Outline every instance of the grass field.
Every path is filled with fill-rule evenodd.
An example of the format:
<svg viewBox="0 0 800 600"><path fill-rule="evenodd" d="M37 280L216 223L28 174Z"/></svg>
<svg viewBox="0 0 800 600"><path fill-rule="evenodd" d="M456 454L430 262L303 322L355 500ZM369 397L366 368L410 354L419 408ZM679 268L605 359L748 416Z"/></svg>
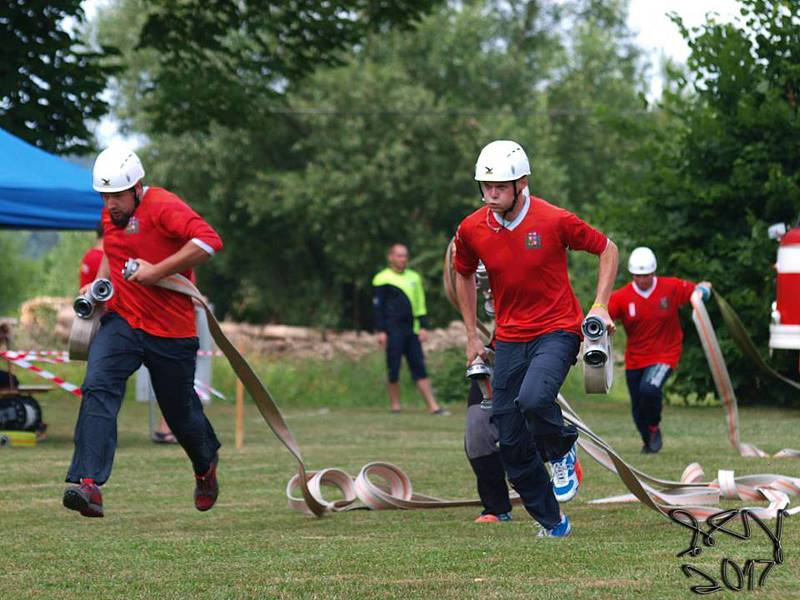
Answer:
<svg viewBox="0 0 800 600"><path fill-rule="evenodd" d="M687 562L719 577L721 559L771 558L771 543L757 528L749 541L724 536L697 558L676 558L689 544L691 533L639 505L588 505L588 500L627 491L615 477L584 455L585 483L578 498L564 507L574 523L570 539L537 539L535 523L517 506L513 523L474 525L477 508L418 511L353 511L316 519L288 510L283 489L296 468L289 454L276 440L252 404L247 405L245 448L234 449L234 407L218 401L206 409L223 443L220 467L221 496L213 511L199 514L192 506L193 480L189 463L178 447L153 445L148 439L146 405L126 401L120 416L119 446L112 478L104 488L105 519L86 519L61 507L62 482L72 451L71 437L79 400L57 393L41 397L50 437L35 448L0 448L0 515L2 519L0 598L404 598L694 598L688 587L707 582L683 576L680 565ZM408 410L400 416L389 415L380 386L380 359L372 358L357 363L309 369L276 363L261 371L277 400L291 396L284 411L311 468L339 466L355 475L364 463L383 459L403 467L418 492L451 499L475 496L474 480L462 450L464 406L451 404L452 418L428 416L406 382L404 400ZM564 392L584 419L628 460L654 476L677 479L687 463L698 460L712 479L720 468L746 473L778 473L800 477L800 461L789 459L742 459L728 445L721 408L666 407L664 418L665 449L657 456L641 456L626 402L623 381L619 378L610 399L578 395L578 372L574 370ZM763 590L719 593L714 597L800 598L800 516L785 520L782 541L786 561L772 570ZM741 410L742 438L771 452L800 444L797 433L799 413L761 408ZM78 366L68 366L70 379L80 381ZM226 393L230 381L220 374Z"/></svg>

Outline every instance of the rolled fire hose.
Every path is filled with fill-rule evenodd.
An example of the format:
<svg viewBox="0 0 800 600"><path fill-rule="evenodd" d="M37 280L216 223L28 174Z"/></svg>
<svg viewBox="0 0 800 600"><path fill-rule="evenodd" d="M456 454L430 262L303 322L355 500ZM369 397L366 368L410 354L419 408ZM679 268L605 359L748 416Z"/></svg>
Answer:
<svg viewBox="0 0 800 600"><path fill-rule="evenodd" d="M721 351L713 325L710 320L700 291L696 290L691 297L693 309L692 319L695 324L719 396L723 403L726 413L729 438L731 444L743 457L769 457L770 455L752 444L740 442L739 434L738 403L724 358ZM728 318L736 318L731 329L734 336L746 338L752 348L752 354L757 357L765 369L772 370L763 363L738 318L725 300L715 293L718 302L724 314L728 313ZM776 453L773 457L800 457L800 451L786 448ZM796 386L797 384L775 372L776 376L787 382Z"/></svg>
<svg viewBox="0 0 800 600"><path fill-rule="evenodd" d="M605 324L601 318L594 316L590 316L585 319L582 325L582 330L584 335L582 359L583 364L584 386L585 392L590 393L607 394L612 386L614 369L611 337Z"/></svg>
<svg viewBox="0 0 800 600"><path fill-rule="evenodd" d="M247 362L225 336L202 295L189 280L179 275L173 275L160 281L156 285L189 296L203 308L207 315L212 336L256 404L268 425L297 461L298 473L288 482L287 491L290 507L318 517L325 513L362 508L382 509L391 508L438 508L481 505L479 500L463 500L449 501L413 493L409 478L396 466L383 462L374 462L364 466L355 481L341 469L326 469L319 471L307 471L298 445L273 398ZM578 442L600 464L618 474L632 494L627 500L638 500L663 515L673 508L681 508L701 520L717 512L719 508L708 505L723 496L768 501L770 507L754 509L762 519L772 518L789 504L789 496L800 496L800 479L775 475L755 475L736 478L731 471L721 471L717 480L707 483L696 482L702 475L702 469L695 463L686 468L681 481L675 482L653 478L631 467L581 420L564 398L559 395L565 418L576 426L582 434ZM321 489L323 485L338 487L344 497L334 501L325 500ZM371 476L383 477L389 486L372 483ZM299 486L302 499L293 494ZM799 511L800 507L790 510L791 515ZM358 506L356 498L364 504Z"/></svg>
<svg viewBox="0 0 800 600"><path fill-rule="evenodd" d="M75 314L72 324L68 342L68 355L70 360L84 361L88 359L89 346L100 325L100 321L106 310L106 303L114 295L114 289L110 280L101 278L95 280L84 295L78 296L73 303Z"/></svg>
<svg viewBox="0 0 800 600"><path fill-rule="evenodd" d="M710 482L702 482L703 468L697 463L688 464L679 481L664 480L652 477L628 464L614 449L584 423L560 393L558 398L565 420L574 425L581 433L578 442L584 450L602 466L617 474L631 493L623 496L594 500L595 503L640 501L646 506L665 516L672 510L678 508L702 521L720 511L719 503L721 498L729 498L769 502L767 507L755 507L750 510L763 519L776 518L778 510L784 510L789 504L789 496L800 496L800 479L781 475L752 475L735 477L733 471L719 470L717 479ZM450 284L446 278L454 278L453 270L445 268L445 290ZM447 296L454 308L459 309L454 297L448 292ZM791 514L800 513L800 506L787 511ZM451 254L449 248L445 258Z"/></svg>

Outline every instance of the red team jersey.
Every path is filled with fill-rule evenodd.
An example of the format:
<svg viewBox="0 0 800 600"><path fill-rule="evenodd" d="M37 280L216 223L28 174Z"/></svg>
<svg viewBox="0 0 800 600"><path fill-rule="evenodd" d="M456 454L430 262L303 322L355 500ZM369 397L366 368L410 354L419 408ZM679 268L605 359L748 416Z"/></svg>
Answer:
<svg viewBox="0 0 800 600"><path fill-rule="evenodd" d="M126 227L117 227L111 221L107 208L102 210L102 219L104 230L104 249L109 263L111 280L115 288L115 294L109 302L109 308L125 319L133 329L141 329L152 335L169 338L192 337L196 335L194 310L191 299L186 295L157 287L144 285L122 279L122 270L127 258L140 258L155 264L178 251L188 242L195 239L215 252L222 248L222 241L213 228L177 196L161 188L149 187ZM190 270L181 274L190 277Z"/></svg>
<svg viewBox="0 0 800 600"><path fill-rule="evenodd" d="M570 284L567 271L567 250L583 250L598 255L604 251L608 242L606 236L590 226L572 213L531 195L527 213L513 229L502 228L488 207L478 209L462 221L456 235L456 253L455 268L461 275L470 276L475 272L479 259L486 266L493 295L496 313L496 338L502 341L526 342L544 334L558 330L572 331L580 335L583 313Z"/></svg>
<svg viewBox="0 0 800 600"><path fill-rule="evenodd" d="M80 288L87 284L92 283L95 279L103 257L103 250L93 247L86 252L81 262L80 269Z"/></svg>
<svg viewBox="0 0 800 600"><path fill-rule="evenodd" d="M664 363L675 369L680 359L683 335L678 314L679 307L689 302L696 283L671 277L656 277L654 283L646 297L636 290L632 282L612 293L609 304L609 313L612 319L622 321L627 337L625 356L626 369L641 369L655 364Z"/></svg>

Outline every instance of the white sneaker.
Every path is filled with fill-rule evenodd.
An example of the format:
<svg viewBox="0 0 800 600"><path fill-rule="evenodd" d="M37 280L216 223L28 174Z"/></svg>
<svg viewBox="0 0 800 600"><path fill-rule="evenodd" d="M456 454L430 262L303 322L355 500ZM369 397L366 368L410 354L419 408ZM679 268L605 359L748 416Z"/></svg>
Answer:
<svg viewBox="0 0 800 600"><path fill-rule="evenodd" d="M541 528L536 537L568 537L571 533L571 523L566 515L562 515L561 521L554 527L550 529Z"/></svg>
<svg viewBox="0 0 800 600"><path fill-rule="evenodd" d="M552 481L554 493L557 501L561 503L570 501L578 494L579 484L575 466L577 458L575 443L570 450L562 459L550 461L552 472Z"/></svg>

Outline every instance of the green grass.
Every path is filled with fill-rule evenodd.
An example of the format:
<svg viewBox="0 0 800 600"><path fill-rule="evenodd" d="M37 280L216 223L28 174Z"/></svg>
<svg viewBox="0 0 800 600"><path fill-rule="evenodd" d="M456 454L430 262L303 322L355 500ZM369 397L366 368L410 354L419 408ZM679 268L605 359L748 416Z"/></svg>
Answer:
<svg viewBox="0 0 800 600"><path fill-rule="evenodd" d="M223 443L220 467L221 496L213 511L199 514L192 506L193 479L188 461L179 448L149 443L146 405L126 401L119 419L119 444L112 478L104 488L105 519L86 519L61 507L62 482L72 451L71 438L79 400L56 392L40 397L50 429L48 439L34 448L0 448L1 484L0 598L67 597L128 598L604 598L689 598L689 586L704 583L698 578L686 579L679 569L684 561L718 574L721 559L767 558L771 547L762 533L747 542L724 537L694 560L674 556L689 545L690 533L639 505L589 505L588 500L626 491L618 479L584 455L585 485L577 499L564 507L573 521L574 535L564 540L536 539L537 526L518 506L511 524L473 525L476 508L417 511L353 511L316 519L288 510L283 490L296 465L249 402L247 406L245 448L234 449L234 407L217 401L206 410ZM474 480L462 449L464 405L450 405L456 414L451 418L429 417L407 381L404 387L405 414L390 416L382 387L382 364L378 354L358 362L333 365L257 361L257 367L285 412L310 468L341 467L355 475L366 462L383 459L401 466L410 475L416 491L444 498L475 497ZM727 443L722 408L666 407L664 417L665 449L657 456L641 456L625 397L624 382L618 378L612 397L582 397L578 372L574 369L564 392L584 419L631 462L654 476L677 479L686 464L699 459L711 479L721 467L746 473L780 473L800 478L800 460L739 458ZM798 413L780 410L741 409L742 438L772 452L797 443ZM718 594L713 597L800 598L800 516L785 521L783 539L786 562L773 570L763 591ZM220 358L214 372L218 386L231 395L233 382ZM52 369L80 381L78 365Z"/></svg>

